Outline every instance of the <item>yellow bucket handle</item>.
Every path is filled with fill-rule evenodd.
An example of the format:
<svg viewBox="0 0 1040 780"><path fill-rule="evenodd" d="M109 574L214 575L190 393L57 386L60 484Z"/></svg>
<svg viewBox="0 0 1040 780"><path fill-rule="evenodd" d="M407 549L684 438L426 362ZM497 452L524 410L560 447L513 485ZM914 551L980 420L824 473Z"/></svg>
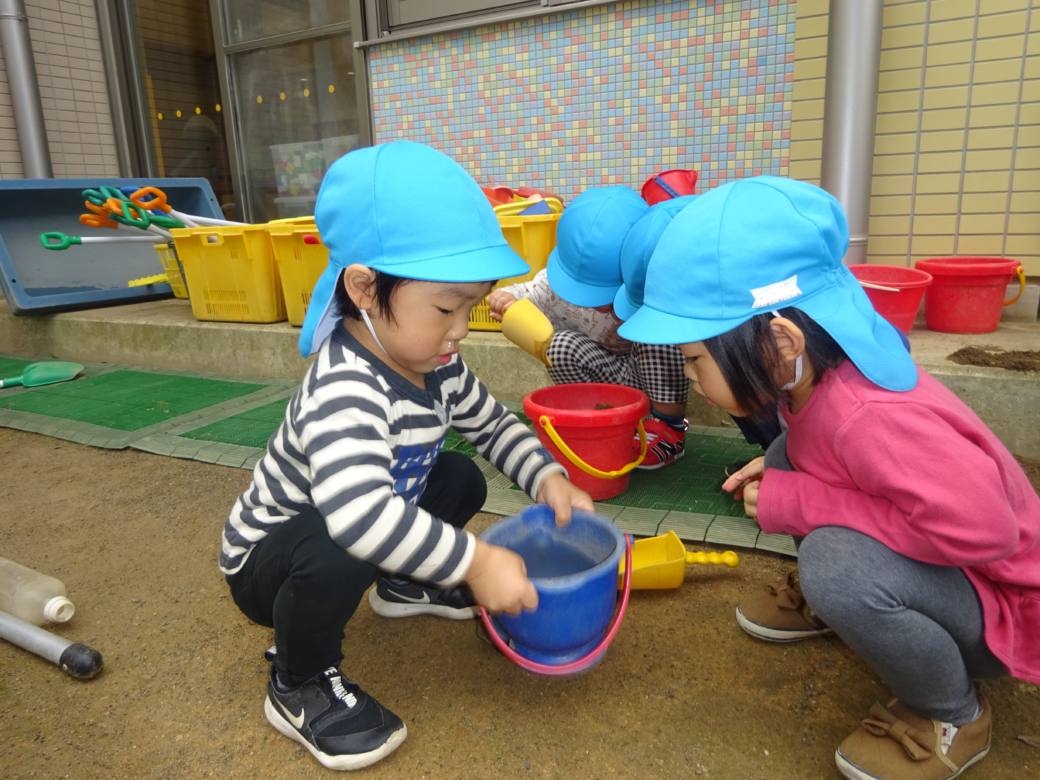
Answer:
<svg viewBox="0 0 1040 780"><path fill-rule="evenodd" d="M1006 306L1011 305L1018 301L1025 289L1026 283L1026 278L1023 265L1019 265L1015 272L1019 282L1019 288L1017 293L1011 298L1003 302L1002 306Z"/></svg>
<svg viewBox="0 0 1040 780"><path fill-rule="evenodd" d="M538 422L546 432L550 439L568 459L572 463L584 472L592 476L604 479L611 479L625 475L640 465L643 461L648 449L648 443L645 431L641 419L637 425L640 437L640 452L636 459L619 469L610 471L603 471L592 466L580 458L564 441L555 429L548 415L541 415Z"/></svg>

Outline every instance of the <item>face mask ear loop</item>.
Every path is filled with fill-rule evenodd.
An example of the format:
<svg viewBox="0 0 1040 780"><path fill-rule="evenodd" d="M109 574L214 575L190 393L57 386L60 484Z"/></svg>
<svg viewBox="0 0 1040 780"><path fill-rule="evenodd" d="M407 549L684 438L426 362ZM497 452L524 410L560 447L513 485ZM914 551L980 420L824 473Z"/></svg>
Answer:
<svg viewBox="0 0 1040 780"><path fill-rule="evenodd" d="M795 388L801 380L803 375L803 355L801 353L796 357L794 369L794 377L792 381L781 386L780 390L789 391ZM776 310L769 312L776 318L781 318L782 315Z"/></svg>
<svg viewBox="0 0 1040 780"><path fill-rule="evenodd" d="M366 310L360 309L360 315L368 331L377 345L384 353L389 354L385 348L381 343L376 333Z"/></svg>

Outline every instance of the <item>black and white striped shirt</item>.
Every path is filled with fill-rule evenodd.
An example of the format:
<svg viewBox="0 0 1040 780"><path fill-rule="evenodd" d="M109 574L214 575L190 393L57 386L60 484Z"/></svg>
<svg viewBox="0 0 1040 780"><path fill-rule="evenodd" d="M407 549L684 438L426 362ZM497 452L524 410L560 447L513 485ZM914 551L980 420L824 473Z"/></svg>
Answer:
<svg viewBox="0 0 1040 780"><path fill-rule="evenodd" d="M326 341L287 408L285 418L270 440L265 456L256 464L251 485L237 500L223 529L220 569L227 575L239 571L253 547L278 524L313 506L326 520L330 536L350 554L390 572L447 586L458 583L470 565L475 544L472 535L441 521L416 506L449 427L453 427L487 459L534 498L543 479L551 473L564 473L529 429L497 402L458 356L427 376L424 391L384 365L341 326Z"/></svg>

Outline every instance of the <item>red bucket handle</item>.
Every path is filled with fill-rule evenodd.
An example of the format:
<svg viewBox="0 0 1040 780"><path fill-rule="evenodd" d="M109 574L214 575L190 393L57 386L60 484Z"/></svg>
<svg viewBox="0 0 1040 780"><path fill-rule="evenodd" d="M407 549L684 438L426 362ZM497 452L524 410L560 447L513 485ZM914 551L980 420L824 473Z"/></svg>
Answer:
<svg viewBox="0 0 1040 780"><path fill-rule="evenodd" d="M631 591L632 551L631 535L624 534L626 547L625 556L625 568L620 602L611 625L598 645L580 658L566 663L557 665L540 663L524 657L511 648L498 633L484 607L479 607L481 620L494 646L513 663L527 671L548 676L564 676L583 671L594 663L609 648L622 624L627 608Z"/></svg>

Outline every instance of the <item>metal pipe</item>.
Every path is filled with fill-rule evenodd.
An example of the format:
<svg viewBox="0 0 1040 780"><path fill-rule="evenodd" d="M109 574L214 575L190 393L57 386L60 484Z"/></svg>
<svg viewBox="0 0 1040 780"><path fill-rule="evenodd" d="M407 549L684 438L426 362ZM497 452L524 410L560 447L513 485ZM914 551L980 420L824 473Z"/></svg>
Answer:
<svg viewBox="0 0 1040 780"><path fill-rule="evenodd" d="M53 178L53 171L48 144L24 0L0 0L0 46L3 52L24 173L25 178Z"/></svg>
<svg viewBox="0 0 1040 780"><path fill-rule="evenodd" d="M80 679L89 679L100 673L104 660L98 651L88 646L65 639L0 610L0 639L6 640L55 664L72 677Z"/></svg>
<svg viewBox="0 0 1040 780"><path fill-rule="evenodd" d="M111 110L114 148L121 177L132 177L135 172L134 162L135 158L136 140L130 132L132 110L127 92L126 68L122 54L121 36L118 24L116 12L111 0L95 0L95 9L97 14L102 56Z"/></svg>
<svg viewBox="0 0 1040 780"><path fill-rule="evenodd" d="M848 216L850 239L845 261L848 265L866 261L881 38L883 0L830 0L824 116L821 185L839 200Z"/></svg>

